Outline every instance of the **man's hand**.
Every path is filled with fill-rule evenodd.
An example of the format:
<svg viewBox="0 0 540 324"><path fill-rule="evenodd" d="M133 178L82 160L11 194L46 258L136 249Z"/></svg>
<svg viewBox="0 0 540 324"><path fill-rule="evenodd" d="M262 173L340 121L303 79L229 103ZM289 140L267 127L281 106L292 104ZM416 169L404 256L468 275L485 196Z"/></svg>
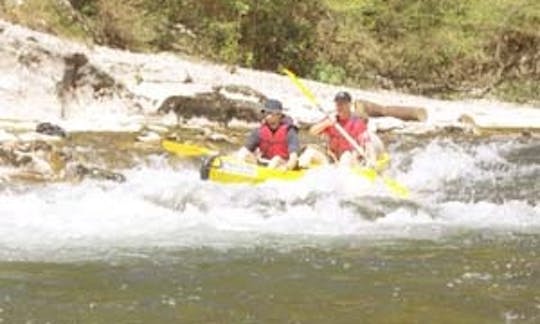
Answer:
<svg viewBox="0 0 540 324"><path fill-rule="evenodd" d="M246 161L249 155L250 156L252 153L245 147L241 147L238 151L234 153L234 157L239 160L244 161Z"/></svg>
<svg viewBox="0 0 540 324"><path fill-rule="evenodd" d="M337 123L337 119L336 115L332 114L330 115L328 115L325 119L326 123L327 121L328 127L335 125Z"/></svg>
<svg viewBox="0 0 540 324"><path fill-rule="evenodd" d="M377 153L374 147L371 142L367 142L364 150L365 154L364 157L366 166L370 168L375 168L377 163Z"/></svg>
<svg viewBox="0 0 540 324"><path fill-rule="evenodd" d="M337 122L336 116L334 115L328 115L323 119L315 124L310 128L310 134L315 135L319 135L323 132L328 128L335 125Z"/></svg>
<svg viewBox="0 0 540 324"><path fill-rule="evenodd" d="M296 152L292 152L294 153L291 153L288 160L285 165L286 169L288 170L292 170L296 168L298 163L298 155Z"/></svg>

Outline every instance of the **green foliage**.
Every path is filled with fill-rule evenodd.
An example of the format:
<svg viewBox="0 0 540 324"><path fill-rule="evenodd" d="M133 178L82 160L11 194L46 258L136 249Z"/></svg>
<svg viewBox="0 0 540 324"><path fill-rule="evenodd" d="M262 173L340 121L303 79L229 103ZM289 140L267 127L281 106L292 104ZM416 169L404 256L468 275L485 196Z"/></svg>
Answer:
<svg viewBox="0 0 540 324"><path fill-rule="evenodd" d="M211 39L211 43L218 58L230 64L235 64L239 62L239 58L241 54L240 44L239 43L240 35L238 31L239 25L235 22L211 22L208 27L208 33Z"/></svg>
<svg viewBox="0 0 540 324"><path fill-rule="evenodd" d="M18 23L25 24L32 28L44 30L71 38L78 39L85 39L87 36L83 27L74 18L68 10L60 2L53 0L26 0L20 4L13 2L8 2L2 3L0 17L8 19Z"/></svg>
<svg viewBox="0 0 540 324"><path fill-rule="evenodd" d="M351 0L347 1L325 0L339 21L332 33L320 34L325 43L322 55L327 61L345 66L350 80L357 84L368 84L397 88L416 93L445 96L456 91L472 92L476 89L499 87L494 93L501 97L504 93L514 100L523 100L535 98L526 83L533 78L538 78L540 71L534 66L539 59L540 28L539 7L537 1L527 0L510 1L434 0L415 1L397 0ZM504 80L511 81L514 86L504 86Z"/></svg>
<svg viewBox="0 0 540 324"><path fill-rule="evenodd" d="M537 105L540 105L540 99L538 95L540 92L540 80L531 80L519 81L513 80L505 81L495 90L498 97L504 100L520 102L520 103L531 102Z"/></svg>
<svg viewBox="0 0 540 324"><path fill-rule="evenodd" d="M309 76L314 79L327 83L334 84L341 84L345 82L347 77L346 72L344 68L340 66L336 66L329 63L316 63Z"/></svg>

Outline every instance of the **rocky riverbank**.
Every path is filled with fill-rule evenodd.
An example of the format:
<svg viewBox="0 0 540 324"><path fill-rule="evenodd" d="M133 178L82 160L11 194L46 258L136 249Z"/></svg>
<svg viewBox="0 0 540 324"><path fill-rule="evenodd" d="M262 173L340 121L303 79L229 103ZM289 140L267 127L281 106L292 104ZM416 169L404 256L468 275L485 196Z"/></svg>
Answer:
<svg viewBox="0 0 540 324"><path fill-rule="evenodd" d="M79 181L86 177L123 181L123 175L116 170L128 167L137 156L161 152L159 141L165 136L230 150L241 144L248 128L257 123L260 103L268 97L282 99L289 113L303 129L321 116L287 77L279 74L223 66L167 54L140 54L77 43L0 21L0 164L2 181ZM459 102L440 101L388 92L372 92L347 88L360 103L367 103L379 107L378 116L370 118L371 126L391 141L407 135L466 134L474 136L487 130L506 131L535 137L540 127L540 109L503 103L481 101ZM332 106L331 99L339 87L308 81L304 82L329 110ZM421 109L421 118L380 113L397 109L404 106ZM307 142L316 140L305 136Z"/></svg>

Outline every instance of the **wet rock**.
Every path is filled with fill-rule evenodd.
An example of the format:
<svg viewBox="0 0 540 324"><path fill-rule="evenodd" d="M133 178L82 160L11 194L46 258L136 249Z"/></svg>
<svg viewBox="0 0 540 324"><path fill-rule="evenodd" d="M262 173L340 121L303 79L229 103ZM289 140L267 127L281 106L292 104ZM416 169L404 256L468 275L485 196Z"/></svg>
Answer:
<svg viewBox="0 0 540 324"><path fill-rule="evenodd" d="M191 75L190 74L186 72L186 76L183 81L183 83L187 84L189 83L193 83L193 79Z"/></svg>
<svg viewBox="0 0 540 324"><path fill-rule="evenodd" d="M227 65L225 69L228 73L232 74L236 74L238 71L238 67L235 65Z"/></svg>
<svg viewBox="0 0 540 324"><path fill-rule="evenodd" d="M95 96L102 96L108 94L112 94L117 88L121 88L121 85L117 84L113 78L105 72L101 71L94 66L90 64L86 55L79 53L75 53L64 57L65 68L62 80L58 83L58 92L60 96L64 96L65 94L73 91L74 89L88 85L93 89Z"/></svg>
<svg viewBox="0 0 540 324"><path fill-rule="evenodd" d="M528 130L525 130L521 131L520 135L525 138L531 138L532 136L532 131Z"/></svg>
<svg viewBox="0 0 540 324"><path fill-rule="evenodd" d="M126 181L126 177L123 174L111 171L96 167L88 167L82 164L77 164L75 168L75 172L80 179L85 178L89 178L101 180L108 180L117 182L121 183Z"/></svg>
<svg viewBox="0 0 540 324"><path fill-rule="evenodd" d="M81 53L73 53L63 57L64 65L64 70L62 80L56 84L57 95L61 103L61 118L67 118L67 112L70 105L88 106L97 101L101 103L104 99L111 100L117 98L121 98L125 106L138 112L143 110L140 101L144 101L142 97L134 95L121 83L116 80L110 75L97 67L91 63L86 55Z"/></svg>
<svg viewBox="0 0 540 324"><path fill-rule="evenodd" d="M80 180L84 178L89 178L122 182L126 180L124 175L101 168L95 167L88 167L75 160L70 152L43 141L35 141L31 142L17 142L3 143L0 147L0 166L9 167L10 171L8 175L8 179L17 179L27 181L65 181Z"/></svg>
<svg viewBox="0 0 540 324"><path fill-rule="evenodd" d="M463 134L467 132L467 129L458 125L446 125L439 128L441 133L449 135L459 135Z"/></svg>
<svg viewBox="0 0 540 324"><path fill-rule="evenodd" d="M32 160L32 158L28 156L24 155L17 154L14 150L7 147L0 147L0 165L18 167L29 164Z"/></svg>
<svg viewBox="0 0 540 324"><path fill-rule="evenodd" d="M80 68L88 63L88 58L83 54L79 53L75 53L64 57L64 61L65 65L64 74L60 85L62 90L68 90L75 87L77 82L81 77L79 72Z"/></svg>
<svg viewBox="0 0 540 324"><path fill-rule="evenodd" d="M40 51L20 51L22 52L18 53L17 60L18 63L26 67L31 67L35 68L39 67L39 66L42 61L42 54L44 54Z"/></svg>
<svg viewBox="0 0 540 324"><path fill-rule="evenodd" d="M28 174L39 175L39 178L44 179L53 179L57 173L58 169L53 165L51 163L51 159L55 159L62 154L54 149L52 145L43 141L35 141L33 142L24 142L20 143L14 142L0 146L0 164L18 169L20 174Z"/></svg>
<svg viewBox="0 0 540 324"><path fill-rule="evenodd" d="M61 128L62 127L46 122L42 122L44 123L39 123L36 127L36 132L39 133L48 135L53 136L57 136L65 138L66 134L65 130Z"/></svg>

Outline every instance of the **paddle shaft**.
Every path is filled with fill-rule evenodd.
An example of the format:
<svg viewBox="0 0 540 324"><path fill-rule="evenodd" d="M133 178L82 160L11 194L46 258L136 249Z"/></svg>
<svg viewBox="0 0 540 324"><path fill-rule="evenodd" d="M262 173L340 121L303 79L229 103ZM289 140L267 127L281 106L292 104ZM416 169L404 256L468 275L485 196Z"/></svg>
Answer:
<svg viewBox="0 0 540 324"><path fill-rule="evenodd" d="M318 110L328 118L330 118L329 114L326 112L318 102L313 93L307 88L303 85L293 72L287 69L283 69L283 72L289 76L293 82L304 94L312 103ZM364 149L360 146L356 140L352 138L350 134L336 121L333 125L336 129L363 158L365 159L366 155Z"/></svg>
<svg viewBox="0 0 540 324"><path fill-rule="evenodd" d="M312 103L317 109L328 117L328 115L320 105L312 92L307 88L303 85L293 72L287 69L281 70L286 74L301 91ZM400 197L405 198L409 196L409 190L404 186L395 180L386 176L383 176L383 180L386 185L396 194ZM358 144L343 128L340 124L336 122L334 126L338 131L351 145L362 157L367 160L365 152ZM377 171L372 168L365 169L371 171L377 175Z"/></svg>
<svg viewBox="0 0 540 324"><path fill-rule="evenodd" d="M366 155L364 150L358 143L339 123L340 122L334 121L333 125L340 134L340 135L344 137L355 150L365 159ZM330 118L330 116L323 110L322 109L319 104L315 104L318 109L318 110L325 114L326 118Z"/></svg>

